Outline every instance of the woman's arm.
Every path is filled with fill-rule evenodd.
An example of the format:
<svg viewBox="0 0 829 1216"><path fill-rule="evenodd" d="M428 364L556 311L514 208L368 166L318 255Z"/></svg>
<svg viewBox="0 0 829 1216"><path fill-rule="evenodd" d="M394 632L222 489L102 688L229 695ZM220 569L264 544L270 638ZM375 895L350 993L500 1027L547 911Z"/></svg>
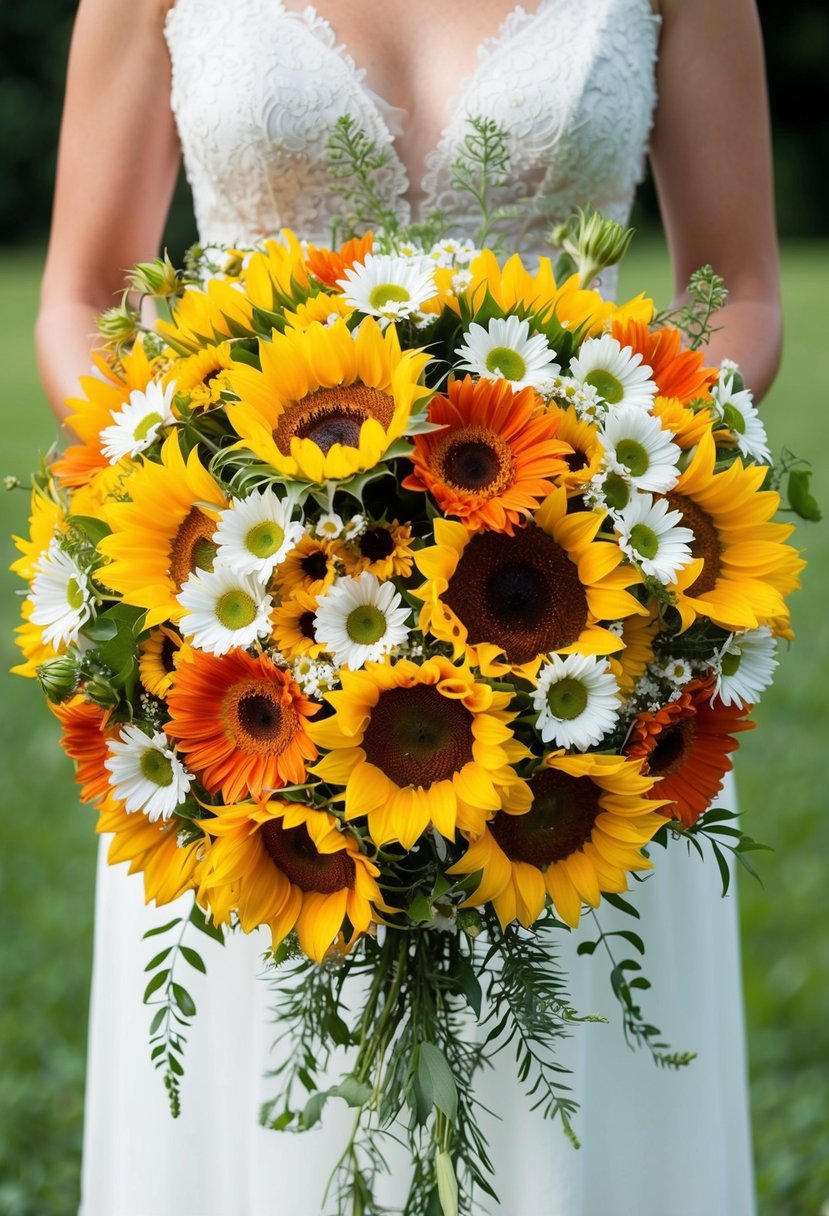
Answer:
<svg viewBox="0 0 829 1216"><path fill-rule="evenodd" d="M722 327L707 347L708 361L716 363L725 356L735 359L758 399L768 390L779 366L782 334L769 124L762 37L754 0L662 0L663 25L657 83L660 92L650 154L678 292L683 293L691 273L707 262L725 279L729 300L714 322Z"/></svg>
<svg viewBox="0 0 829 1216"><path fill-rule="evenodd" d="M36 344L41 378L53 408L60 419L67 413L63 399L78 392L78 377L89 372L96 315L116 302L126 271L137 262L156 256L177 175L179 149L170 103L170 66L163 35L163 20L169 0L81 0L72 37L60 139L52 224L36 328Z"/></svg>

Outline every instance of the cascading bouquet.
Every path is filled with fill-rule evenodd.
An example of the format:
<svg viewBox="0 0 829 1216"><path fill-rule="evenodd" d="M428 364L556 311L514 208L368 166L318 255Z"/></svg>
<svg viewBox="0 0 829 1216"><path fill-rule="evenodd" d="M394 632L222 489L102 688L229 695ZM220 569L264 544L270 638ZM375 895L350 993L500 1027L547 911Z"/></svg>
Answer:
<svg viewBox="0 0 829 1216"><path fill-rule="evenodd" d="M337 1210L372 1212L385 1128L408 1137L413 1157L407 1214L470 1212L472 1190L495 1194L473 1089L478 1067L509 1043L533 1104L569 1130L574 1104L555 1051L573 1019L555 943L603 900L628 910L623 891L654 864L653 842L711 847L728 883L727 851L742 859L753 846L728 811L709 811L753 705L773 677L778 639L791 637L786 600L803 565L776 513L780 502L763 427L736 365L706 368L699 350L724 291L708 268L695 277L685 313L659 318L645 295L617 304L590 287L595 275L622 255L630 234L588 211L558 230L563 261L534 270L467 241L418 242L384 229L327 249L306 245L289 231L255 249L194 254L186 273L164 260L137 268L130 288L164 303L167 316L146 327L130 299L101 319L105 341L70 422L78 438L35 477L30 533L13 568L29 583L19 635L21 674L40 677L100 832L113 835L109 858L142 874L147 898L161 905L193 891L192 925L219 937L264 926L272 933L276 1019L285 1042L264 1121L277 1129L307 1129L335 1096L355 1108L355 1130L336 1175ZM195 1010L179 971L204 965L175 920L156 932L177 935L149 964L152 1054L177 1109L185 1029ZM667 1065L682 1065L639 1009L639 962L613 959L612 979L627 1033ZM350 1050L348 1074L334 1081L325 1070L342 1048Z"/></svg>

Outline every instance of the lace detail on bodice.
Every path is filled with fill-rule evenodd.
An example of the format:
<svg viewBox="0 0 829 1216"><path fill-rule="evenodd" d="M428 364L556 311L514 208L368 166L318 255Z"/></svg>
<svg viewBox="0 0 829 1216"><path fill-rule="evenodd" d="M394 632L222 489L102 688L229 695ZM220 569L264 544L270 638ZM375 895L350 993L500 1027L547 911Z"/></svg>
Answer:
<svg viewBox="0 0 829 1216"><path fill-rule="evenodd" d="M176 117L201 240L208 244L248 244L285 226L312 241L325 242L340 204L327 170L326 143L337 118L348 113L389 158L376 184L404 223L411 218L408 177L393 140L409 117L367 88L363 72L337 40L331 25L310 6L299 14L275 0L176 0L165 26L173 70L172 105ZM550 251L543 240L550 226L587 202L624 223L643 169L655 100L654 69L660 23L647 0L542 0L532 12L518 6L505 20L498 35L480 45L477 69L460 86L439 143L427 157L420 214L441 207L455 236L474 230L478 221L470 199L452 188L452 164L471 115L492 118L508 131L512 177L499 202L519 203L506 242L526 255Z"/></svg>

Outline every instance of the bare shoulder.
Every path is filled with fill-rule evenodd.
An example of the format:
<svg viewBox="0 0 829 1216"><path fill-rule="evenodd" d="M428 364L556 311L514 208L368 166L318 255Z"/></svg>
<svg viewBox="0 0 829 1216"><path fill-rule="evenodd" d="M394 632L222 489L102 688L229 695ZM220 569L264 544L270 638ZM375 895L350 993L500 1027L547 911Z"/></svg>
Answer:
<svg viewBox="0 0 829 1216"><path fill-rule="evenodd" d="M748 28L756 28L759 24L759 19L756 0L694 0L693 4L685 0L652 0L654 10L662 16L666 32L679 28L692 34L726 36L730 33L738 34Z"/></svg>
<svg viewBox="0 0 829 1216"><path fill-rule="evenodd" d="M174 6L176 0L130 0L129 4L120 0L80 0L77 11L76 24L83 25L94 21L104 31L132 29L133 34L143 35L161 31L168 13Z"/></svg>

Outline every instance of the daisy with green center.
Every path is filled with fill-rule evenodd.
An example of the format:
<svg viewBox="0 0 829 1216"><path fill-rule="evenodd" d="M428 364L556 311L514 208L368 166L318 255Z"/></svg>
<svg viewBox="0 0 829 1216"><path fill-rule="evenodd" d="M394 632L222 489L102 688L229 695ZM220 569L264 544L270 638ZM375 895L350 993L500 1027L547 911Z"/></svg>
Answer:
<svg viewBox="0 0 829 1216"><path fill-rule="evenodd" d="M720 380L710 389L716 415L727 424L733 433L740 453L745 457L765 465L774 464L769 448L766 430L753 401L752 393L745 387L737 368L721 369Z"/></svg>
<svg viewBox="0 0 829 1216"><path fill-rule="evenodd" d="M220 512L218 528L212 537L218 548L215 558L216 565L230 565L238 574L254 574L264 581L268 580L274 569L297 544L304 534L304 525L291 519L292 507L289 500L279 498L272 489L266 488L234 501L229 508Z"/></svg>
<svg viewBox="0 0 829 1216"><path fill-rule="evenodd" d="M626 507L613 515L619 545L629 559L646 577L653 578L664 584L673 583L678 572L692 560L691 546L694 539L693 531L682 525L682 513L671 509L666 499L655 499L648 493L634 493Z"/></svg>
<svg viewBox="0 0 829 1216"><path fill-rule="evenodd" d="M543 742L583 751L598 744L615 727L620 707L618 682L612 673L607 659L576 654L562 656L553 654L539 671L537 686L532 695L532 702L538 716L536 724Z"/></svg>
<svg viewBox="0 0 829 1216"><path fill-rule="evenodd" d="M464 343L455 352L460 361L456 366L456 371L467 371L480 378L509 380L515 390L530 386L535 387L548 381L559 373L561 367L554 361L555 353L543 335L531 335L528 322L512 315L503 319L493 318L486 328L476 323L470 324Z"/></svg>
<svg viewBox="0 0 829 1216"><path fill-rule="evenodd" d="M611 472L618 469L627 474L636 489L664 494L675 486L679 478L677 464L682 451L673 441L673 432L663 429L659 419L632 403L614 408L608 412L599 434L599 441L605 450L607 466Z"/></svg>
<svg viewBox="0 0 829 1216"><path fill-rule="evenodd" d="M338 280L337 286L342 290L346 303L361 313L377 317L386 322L398 321L409 316L435 295L437 291L433 275L433 267L428 260L421 256L406 258L390 255L375 255L369 252L362 263L356 263L346 270L344 279Z"/></svg>
<svg viewBox="0 0 829 1216"><path fill-rule="evenodd" d="M713 666L716 683L712 701L719 698L725 706L734 706L742 708L756 704L764 690L772 683L774 670L778 666L777 651L777 641L770 628L763 626L755 629L731 635L716 657Z"/></svg>
<svg viewBox="0 0 829 1216"><path fill-rule="evenodd" d="M179 593L178 601L187 612L178 625L196 648L222 656L235 647L248 647L271 632L270 614L272 602L263 582L254 574L241 574L223 564L210 571L198 570L190 576Z"/></svg>
<svg viewBox="0 0 829 1216"><path fill-rule="evenodd" d="M368 661L378 662L395 647L405 643L409 634L408 620L410 611L391 582L382 582L373 574L363 571L357 578L339 578L319 602L314 625L316 638L333 657L335 664L356 672Z"/></svg>
<svg viewBox="0 0 829 1216"><path fill-rule="evenodd" d="M42 628L42 643L57 648L77 642L81 628L96 614L88 576L61 547L57 539L53 539L47 550L39 559L36 565L29 598L32 608L29 619L32 624Z"/></svg>
<svg viewBox="0 0 829 1216"><path fill-rule="evenodd" d="M164 734L158 731L150 737L135 725L124 725L118 738L107 740L108 757L103 764L110 774L109 783L116 798L124 804L124 808L128 813L143 812L151 822L169 819L175 810L186 798L193 779L176 755Z"/></svg>
<svg viewBox="0 0 829 1216"><path fill-rule="evenodd" d="M175 422L172 410L172 400L176 390L175 382L169 382L163 389L156 381L150 381L144 390L134 389L121 409L112 413L113 423L101 431L101 451L111 464L116 464L126 457L134 458L153 444L158 437L160 429Z"/></svg>
<svg viewBox="0 0 829 1216"><path fill-rule="evenodd" d="M585 340L579 349L578 355L570 361L570 375L584 386L592 386L607 404L613 406L631 405L644 410L649 410L658 387L651 376L651 367L642 363L642 355L633 351L629 346L622 347L618 340L607 334Z"/></svg>

